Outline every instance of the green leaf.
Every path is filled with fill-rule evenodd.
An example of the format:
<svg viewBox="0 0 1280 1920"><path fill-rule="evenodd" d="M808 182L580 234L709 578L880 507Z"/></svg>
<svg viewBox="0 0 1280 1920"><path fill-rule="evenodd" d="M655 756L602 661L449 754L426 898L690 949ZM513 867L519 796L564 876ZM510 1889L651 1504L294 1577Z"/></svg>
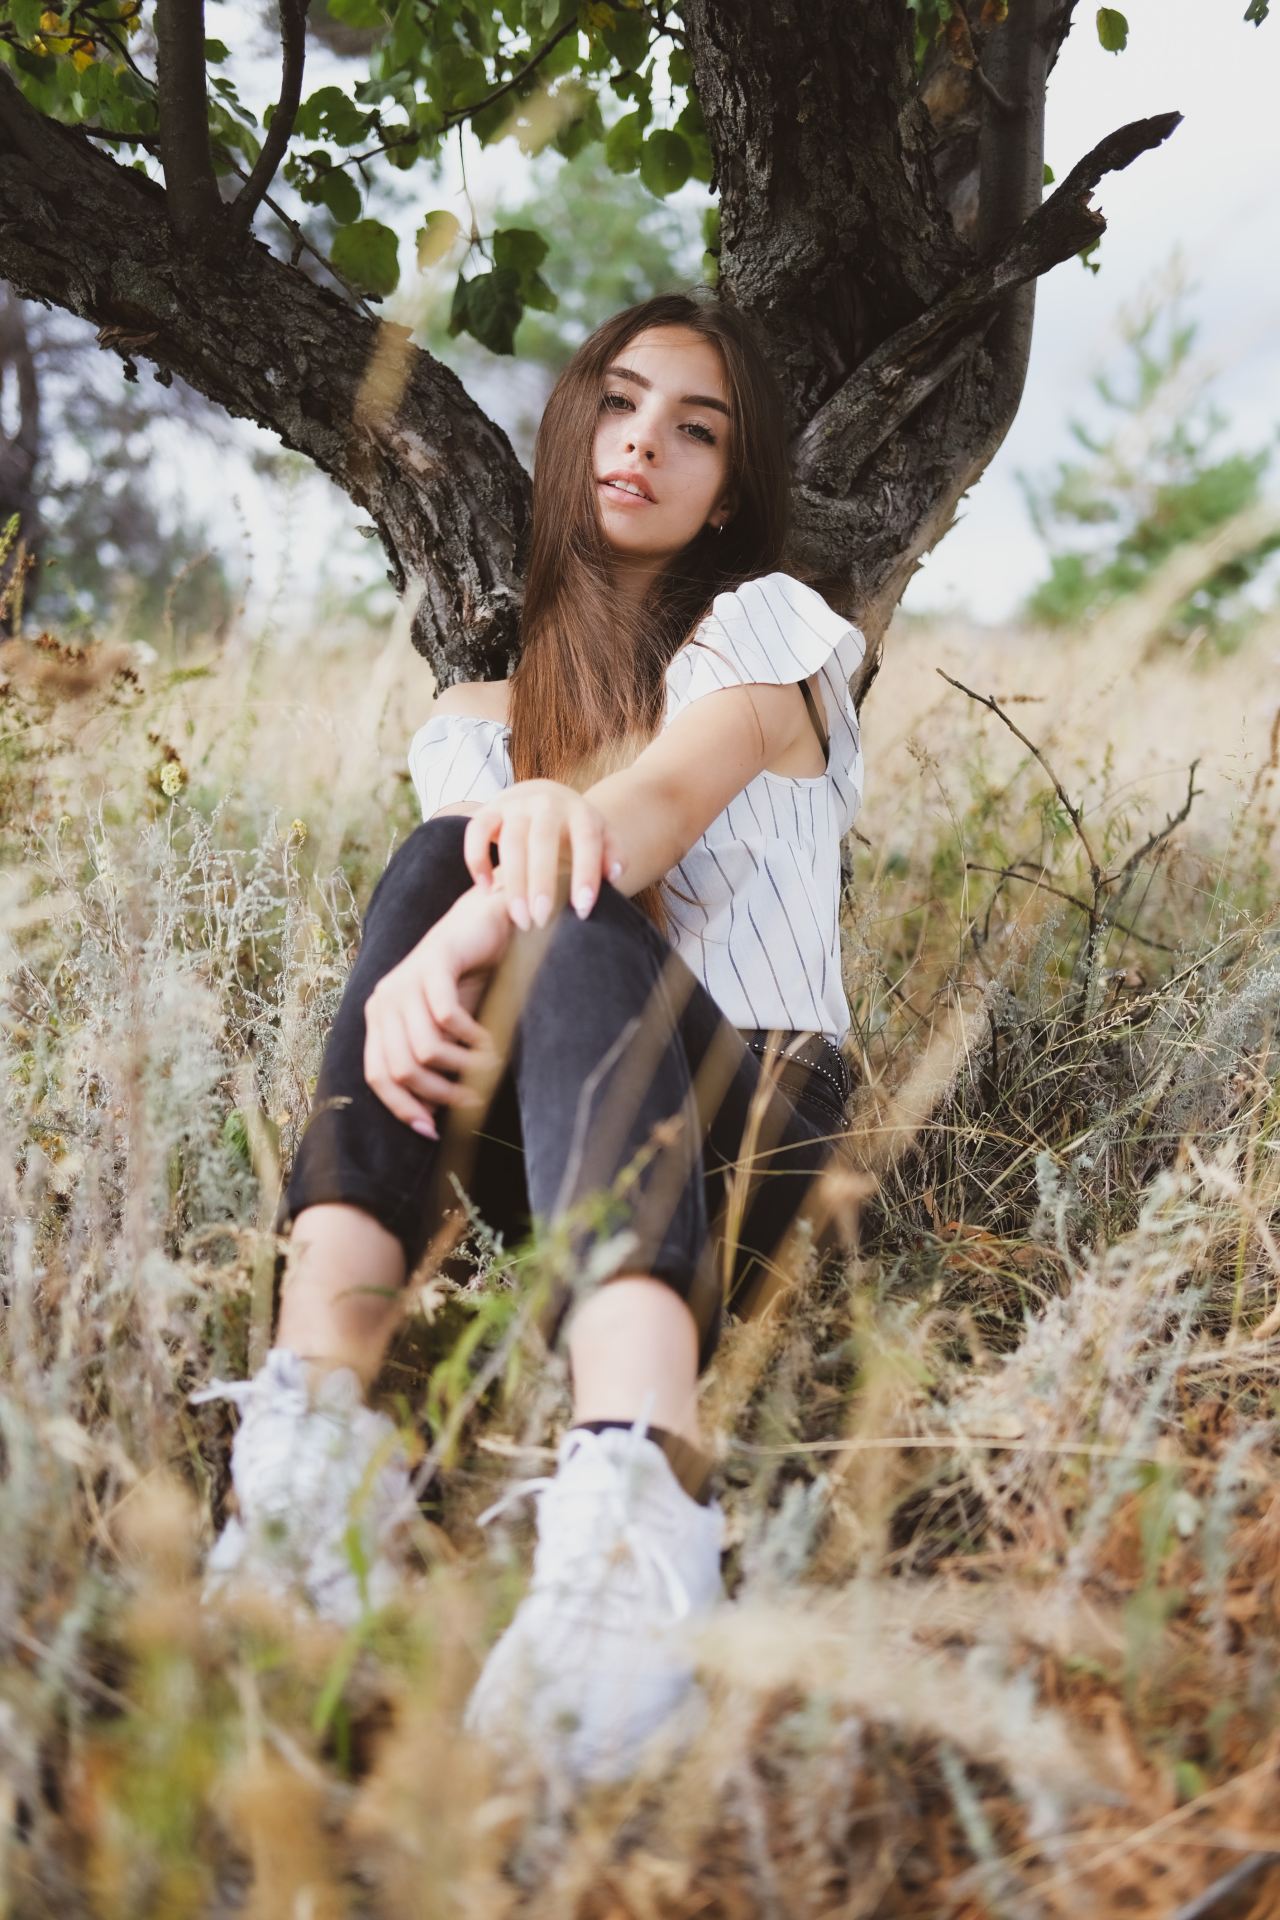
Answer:
<svg viewBox="0 0 1280 1920"><path fill-rule="evenodd" d="M496 269L512 271L517 277L518 293L521 307L532 307L544 311L554 311L558 306L558 297L537 270L549 251L549 242L536 230L512 228L494 231L493 248Z"/></svg>
<svg viewBox="0 0 1280 1920"><path fill-rule="evenodd" d="M294 125L294 133L301 139L316 139L327 138L339 145L350 147L362 139L368 131L373 116L366 111L362 111L342 88L333 85L320 88L301 103Z"/></svg>
<svg viewBox="0 0 1280 1920"><path fill-rule="evenodd" d="M568 159L572 159L587 145L594 141L603 141L605 133L598 97L584 89L585 108L563 126L553 142L556 150Z"/></svg>
<svg viewBox="0 0 1280 1920"><path fill-rule="evenodd" d="M687 138L706 135L706 125L700 104L695 97L690 97L681 113L674 124L675 129Z"/></svg>
<svg viewBox="0 0 1280 1920"><path fill-rule="evenodd" d="M361 219L339 229L332 244L331 255L334 266L349 280L366 293L381 297L394 291L399 279L397 239L393 231L377 220Z"/></svg>
<svg viewBox="0 0 1280 1920"><path fill-rule="evenodd" d="M229 48L218 39L206 38L204 42L204 56L206 63L220 64L229 58Z"/></svg>
<svg viewBox="0 0 1280 1920"><path fill-rule="evenodd" d="M15 30L22 41L30 41L40 33L40 17L45 8L46 0L10 0L8 11Z"/></svg>
<svg viewBox="0 0 1280 1920"><path fill-rule="evenodd" d="M668 66L670 82L675 86L686 87L690 85L693 77L692 62L688 52L681 48L675 48L669 58Z"/></svg>
<svg viewBox="0 0 1280 1920"><path fill-rule="evenodd" d="M432 98L446 110L453 111L473 105L491 91L485 61L471 49L458 42L452 42L437 52L431 62L428 78Z"/></svg>
<svg viewBox="0 0 1280 1920"><path fill-rule="evenodd" d="M497 267L511 267L519 273L538 268L549 251L549 242L533 229L496 229L493 235L494 260Z"/></svg>
<svg viewBox="0 0 1280 1920"><path fill-rule="evenodd" d="M1052 167L1045 162L1043 169L1043 184L1047 186L1055 183L1055 176Z"/></svg>
<svg viewBox="0 0 1280 1920"><path fill-rule="evenodd" d="M384 157L387 165L396 170L409 171L422 156L423 150L421 143L415 138L409 137L409 127L401 125L394 130L398 137L387 145Z"/></svg>
<svg viewBox="0 0 1280 1920"><path fill-rule="evenodd" d="M675 191L687 181L692 171L693 157L689 143L679 132L659 129L644 142L640 163L640 176L644 185L658 197L665 197Z"/></svg>
<svg viewBox="0 0 1280 1920"><path fill-rule="evenodd" d="M643 132L648 116L641 108L622 116L609 130L605 138L605 161L610 170L618 173L633 172L641 163Z"/></svg>
<svg viewBox="0 0 1280 1920"><path fill-rule="evenodd" d="M1252 23L1259 26L1268 16L1269 12L1270 0L1250 0L1244 18L1247 23Z"/></svg>
<svg viewBox="0 0 1280 1920"><path fill-rule="evenodd" d="M542 311L552 312L557 310L559 305L559 297L541 275L535 271L523 276L521 282L521 294L524 305Z"/></svg>
<svg viewBox="0 0 1280 1920"><path fill-rule="evenodd" d="M306 200L326 206L340 227L358 221L361 211L361 198L359 190L351 174L341 168L333 168L320 176L302 195Z"/></svg>
<svg viewBox="0 0 1280 1920"><path fill-rule="evenodd" d="M713 166L711 150L701 106L692 95L675 123L674 130L687 140L691 154L690 169L692 177L708 184L712 178Z"/></svg>
<svg viewBox="0 0 1280 1920"><path fill-rule="evenodd" d="M602 36L603 42L619 68L624 72L633 71L641 65L649 48L651 35L650 21L642 12L620 12L613 25L604 29Z"/></svg>
<svg viewBox="0 0 1280 1920"><path fill-rule="evenodd" d="M328 10L334 20L352 27L364 29L376 28L385 25L385 14L378 0L329 0Z"/></svg>
<svg viewBox="0 0 1280 1920"><path fill-rule="evenodd" d="M468 283L466 299L467 327L474 337L496 354L511 354L514 350L514 334L523 310L519 287L519 277L512 268L496 268L489 273L475 277Z"/></svg>
<svg viewBox="0 0 1280 1920"><path fill-rule="evenodd" d="M447 326L447 331L451 337L456 337L468 327L468 302L470 283L460 273L454 289Z"/></svg>
<svg viewBox="0 0 1280 1920"><path fill-rule="evenodd" d="M1129 27L1126 17L1116 9L1102 6L1097 13L1097 30L1100 43L1106 51L1116 53L1123 51L1127 44Z"/></svg>
<svg viewBox="0 0 1280 1920"><path fill-rule="evenodd" d="M423 270L438 263L448 252L462 231L461 224L452 212L445 210L433 210L426 215L424 223L417 236L417 262L419 269Z"/></svg>

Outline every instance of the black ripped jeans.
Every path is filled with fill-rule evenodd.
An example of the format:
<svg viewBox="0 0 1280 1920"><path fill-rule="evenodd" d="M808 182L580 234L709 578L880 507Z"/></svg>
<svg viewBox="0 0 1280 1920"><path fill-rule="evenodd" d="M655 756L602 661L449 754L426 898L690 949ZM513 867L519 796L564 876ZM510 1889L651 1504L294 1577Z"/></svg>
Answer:
<svg viewBox="0 0 1280 1920"><path fill-rule="evenodd" d="M779 1255L794 1223L807 1216L822 1247L839 1237L817 1178L837 1149L851 1085L840 1050L822 1036L737 1029L645 915L606 880L586 921L563 909L544 930L512 931L510 946L477 1011L504 1063L484 1111L437 1107L440 1141L420 1136L387 1109L364 1079L365 1001L375 985L472 884L461 853L466 816L446 815L421 823L395 853L375 886L364 917L361 945L328 1038L311 1113L275 1218L278 1233L308 1204L342 1202L362 1207L400 1240L411 1272L459 1204L452 1174L489 1227L510 1242L608 1189L607 1209L581 1208L568 1223L567 1272L581 1271L594 1252L595 1281L626 1273L650 1274L670 1284L689 1304L698 1326L700 1369L714 1353L725 1309L748 1314L783 1270ZM576 1295L571 1277L557 1282L541 1325L553 1342Z"/></svg>

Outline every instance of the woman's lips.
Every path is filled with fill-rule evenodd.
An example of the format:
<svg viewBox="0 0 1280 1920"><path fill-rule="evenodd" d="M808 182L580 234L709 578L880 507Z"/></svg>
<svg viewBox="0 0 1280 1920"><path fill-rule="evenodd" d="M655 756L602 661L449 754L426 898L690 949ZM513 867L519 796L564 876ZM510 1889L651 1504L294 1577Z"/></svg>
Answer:
<svg viewBox="0 0 1280 1920"><path fill-rule="evenodd" d="M629 492L610 482L602 481L598 483L600 490L604 491L611 502L618 502L633 508L645 507L657 503L638 494Z"/></svg>

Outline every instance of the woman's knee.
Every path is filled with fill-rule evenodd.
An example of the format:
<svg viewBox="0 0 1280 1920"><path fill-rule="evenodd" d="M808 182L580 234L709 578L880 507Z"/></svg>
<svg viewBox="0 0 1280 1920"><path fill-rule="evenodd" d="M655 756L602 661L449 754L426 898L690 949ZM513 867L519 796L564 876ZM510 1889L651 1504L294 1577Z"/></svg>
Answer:
<svg viewBox="0 0 1280 1920"><path fill-rule="evenodd" d="M583 954L593 960L607 953L638 953L660 961L672 951L648 917L611 883L604 881L590 913L582 920L568 905L561 911L551 929L550 954L554 961L561 961L576 954Z"/></svg>
<svg viewBox="0 0 1280 1920"><path fill-rule="evenodd" d="M399 899L407 895L429 908L434 918L473 884L462 853L468 815L443 815L419 823L392 855L374 887L366 909L366 919L387 896Z"/></svg>

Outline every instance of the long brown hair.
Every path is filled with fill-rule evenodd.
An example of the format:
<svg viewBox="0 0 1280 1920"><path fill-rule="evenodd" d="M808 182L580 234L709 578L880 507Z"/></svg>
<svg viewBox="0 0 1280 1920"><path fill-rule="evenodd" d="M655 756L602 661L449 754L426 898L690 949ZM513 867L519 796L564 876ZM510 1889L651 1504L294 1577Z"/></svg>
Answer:
<svg viewBox="0 0 1280 1920"><path fill-rule="evenodd" d="M551 778L583 791L608 773L629 765L657 731L663 718L665 669L719 592L779 566L788 530L789 478L782 396L744 313L699 290L655 296L618 312L583 341L558 377L545 406L535 442L531 518L521 619L520 657L510 679L508 724L514 779ZM703 527L658 576L639 607L617 593L595 485L593 445L605 371L632 338L650 326L684 326L714 343L721 355L732 412L725 491L736 505L722 532ZM669 924L659 881L633 894L634 903L665 933Z"/></svg>

